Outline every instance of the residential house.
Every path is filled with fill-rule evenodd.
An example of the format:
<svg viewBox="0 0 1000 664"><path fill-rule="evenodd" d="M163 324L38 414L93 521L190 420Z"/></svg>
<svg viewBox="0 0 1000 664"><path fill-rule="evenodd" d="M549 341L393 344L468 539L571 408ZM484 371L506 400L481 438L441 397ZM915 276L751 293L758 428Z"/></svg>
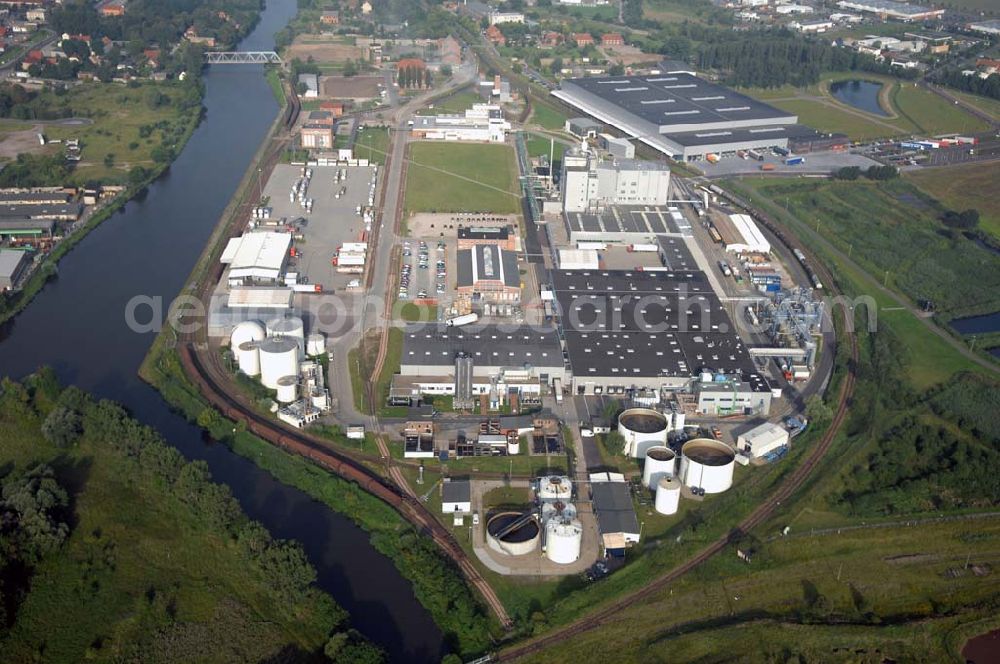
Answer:
<svg viewBox="0 0 1000 664"><path fill-rule="evenodd" d="M587 46L591 46L595 44L595 40L591 34L587 33L575 33L572 37L576 44L578 48L583 48Z"/></svg>
<svg viewBox="0 0 1000 664"><path fill-rule="evenodd" d="M320 19L321 24L334 26L340 24L340 15L338 11L332 10L327 10L322 12Z"/></svg>
<svg viewBox="0 0 1000 664"><path fill-rule="evenodd" d="M506 46L506 38L496 25L490 25L485 32L486 39L497 46Z"/></svg>
<svg viewBox="0 0 1000 664"><path fill-rule="evenodd" d="M619 33L614 32L610 33L606 33L601 36L601 45L604 47L615 47L624 46L625 42L623 36Z"/></svg>

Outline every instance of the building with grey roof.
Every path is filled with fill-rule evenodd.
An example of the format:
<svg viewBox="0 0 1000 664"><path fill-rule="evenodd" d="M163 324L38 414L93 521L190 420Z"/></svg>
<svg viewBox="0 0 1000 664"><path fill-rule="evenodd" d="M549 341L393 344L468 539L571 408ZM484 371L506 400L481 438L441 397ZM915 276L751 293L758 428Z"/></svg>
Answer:
<svg viewBox="0 0 1000 664"><path fill-rule="evenodd" d="M906 21L926 20L941 17L946 11L942 8L935 8L891 0L841 0L836 3L839 8L850 9Z"/></svg>
<svg viewBox="0 0 1000 664"><path fill-rule="evenodd" d="M563 210L573 212L595 212L612 205L665 205L669 199L669 186L670 172L667 163L629 159L602 160L590 150L573 149L564 154L562 162L561 186L563 197Z"/></svg>
<svg viewBox="0 0 1000 664"><path fill-rule="evenodd" d="M797 116L686 72L640 76L579 78L564 80L553 95L571 105L676 159L697 160L710 153L725 153L754 148L787 147L789 129L780 128L796 124Z"/></svg>
<svg viewBox="0 0 1000 664"><path fill-rule="evenodd" d="M630 544L638 542L640 537L640 529L631 498L628 485L625 481L591 481L590 485L592 501L602 539L602 546L608 555L623 555L624 549Z"/></svg>
<svg viewBox="0 0 1000 664"><path fill-rule="evenodd" d="M23 273L31 263L31 254L25 251L10 249L0 249L0 291L10 290L15 286Z"/></svg>
<svg viewBox="0 0 1000 664"><path fill-rule="evenodd" d="M658 237L667 236L682 237L691 235L691 225L677 208L649 205L624 206L618 205L595 211L564 211L563 218L571 243L592 241L614 243L649 243L657 241Z"/></svg>
<svg viewBox="0 0 1000 664"><path fill-rule="evenodd" d="M505 250L494 244L478 244L466 249L457 250L457 271L456 292L469 296L475 302L497 304L516 304L520 302L521 290L521 281L516 254Z"/></svg>

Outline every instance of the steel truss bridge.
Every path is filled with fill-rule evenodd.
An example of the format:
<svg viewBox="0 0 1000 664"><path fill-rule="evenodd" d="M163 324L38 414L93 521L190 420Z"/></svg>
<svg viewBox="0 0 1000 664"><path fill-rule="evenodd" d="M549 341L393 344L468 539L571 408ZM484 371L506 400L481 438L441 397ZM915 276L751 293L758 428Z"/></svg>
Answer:
<svg viewBox="0 0 1000 664"><path fill-rule="evenodd" d="M207 64L281 64L282 60L276 52L272 51L217 52L210 51L205 53L205 59Z"/></svg>

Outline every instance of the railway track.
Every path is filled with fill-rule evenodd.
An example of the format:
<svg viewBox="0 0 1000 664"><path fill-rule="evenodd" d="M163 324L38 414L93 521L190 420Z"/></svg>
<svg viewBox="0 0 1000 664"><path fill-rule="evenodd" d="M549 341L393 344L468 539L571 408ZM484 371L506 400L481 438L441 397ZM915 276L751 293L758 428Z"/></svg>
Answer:
<svg viewBox="0 0 1000 664"><path fill-rule="evenodd" d="M509 661L524 657L554 646L568 638L588 632L620 616L622 611L655 595L669 585L725 549L737 537L764 523L790 497L803 485L831 447L847 417L856 383L855 369L857 365L859 349L853 327L845 326L847 340L850 345L851 361L848 373L840 389L837 408L828 429L803 462L787 477L772 495L732 529L683 563L651 581L641 589L622 597L562 628L546 634L538 639L501 650L493 661ZM795 242L767 216L755 211L761 220L790 251L797 248L809 255L808 250ZM823 265L810 256L816 269L831 290L836 288L832 273ZM749 209L739 198L726 194L727 198Z"/></svg>

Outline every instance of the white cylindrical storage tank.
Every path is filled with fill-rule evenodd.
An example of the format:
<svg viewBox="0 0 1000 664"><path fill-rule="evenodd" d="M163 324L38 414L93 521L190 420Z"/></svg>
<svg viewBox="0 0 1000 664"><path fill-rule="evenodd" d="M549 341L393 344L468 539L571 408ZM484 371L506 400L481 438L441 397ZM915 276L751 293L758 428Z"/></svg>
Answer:
<svg viewBox="0 0 1000 664"><path fill-rule="evenodd" d="M567 476L547 476L539 479L539 483L538 498L544 502L558 501L567 502L572 498L572 482Z"/></svg>
<svg viewBox="0 0 1000 664"><path fill-rule="evenodd" d="M326 353L326 341L324 336L319 333L313 333L308 336L306 343L306 354L310 356L317 356Z"/></svg>
<svg viewBox="0 0 1000 664"><path fill-rule="evenodd" d="M647 449L656 446L666 446L667 442L669 423L667 418L657 411L647 408L633 408L623 411L620 415L618 421L618 430L625 439L625 454L634 458L644 458Z"/></svg>
<svg viewBox="0 0 1000 664"><path fill-rule="evenodd" d="M304 321L299 317L276 318L268 321L266 327L267 337L287 337L295 339L299 349L300 355L304 355L305 351Z"/></svg>
<svg viewBox="0 0 1000 664"><path fill-rule="evenodd" d="M537 519L518 512L502 512L491 517L487 523L487 543L490 548L502 554L514 556L524 555L533 552L538 548L541 532Z"/></svg>
<svg viewBox="0 0 1000 664"><path fill-rule="evenodd" d="M278 379L277 384L277 401L281 403L291 403L297 399L297 392L298 380L297 376L291 375L287 375Z"/></svg>
<svg viewBox="0 0 1000 664"><path fill-rule="evenodd" d="M666 515L673 515L678 511L681 489L681 485L678 479L671 477L661 477L656 486L655 505L655 509L658 513Z"/></svg>
<svg viewBox="0 0 1000 664"><path fill-rule="evenodd" d="M260 375L259 342L250 340L240 343L236 350L236 354L239 370L248 376L254 377Z"/></svg>
<svg viewBox="0 0 1000 664"><path fill-rule="evenodd" d="M694 489L702 489L707 494L722 493L732 485L735 462L735 451L727 445L714 439L698 438L683 444L679 476L685 486Z"/></svg>
<svg viewBox="0 0 1000 664"><path fill-rule="evenodd" d="M295 339L283 337L270 337L261 342L259 348L261 384L273 390L278 388L278 380L283 377L296 375L298 370L298 345Z"/></svg>
<svg viewBox="0 0 1000 664"><path fill-rule="evenodd" d="M545 528L545 549L546 557L551 561L558 564L570 564L579 559L582 541L582 525L579 520L567 518L559 518L548 521Z"/></svg>
<svg viewBox="0 0 1000 664"><path fill-rule="evenodd" d="M244 343L248 341L252 341L256 342L263 341L266 337L265 327L256 321L244 321L237 324L233 329L231 333L231 348L234 352Z"/></svg>
<svg viewBox="0 0 1000 664"><path fill-rule="evenodd" d="M658 481L661 477L673 477L675 473L676 454L670 449L662 446L655 446L647 449L643 468L643 483L647 488L655 489Z"/></svg>
<svg viewBox="0 0 1000 664"><path fill-rule="evenodd" d="M321 410L327 410L329 407L328 395L326 391L327 390L318 389L311 391L311 402L314 408Z"/></svg>

